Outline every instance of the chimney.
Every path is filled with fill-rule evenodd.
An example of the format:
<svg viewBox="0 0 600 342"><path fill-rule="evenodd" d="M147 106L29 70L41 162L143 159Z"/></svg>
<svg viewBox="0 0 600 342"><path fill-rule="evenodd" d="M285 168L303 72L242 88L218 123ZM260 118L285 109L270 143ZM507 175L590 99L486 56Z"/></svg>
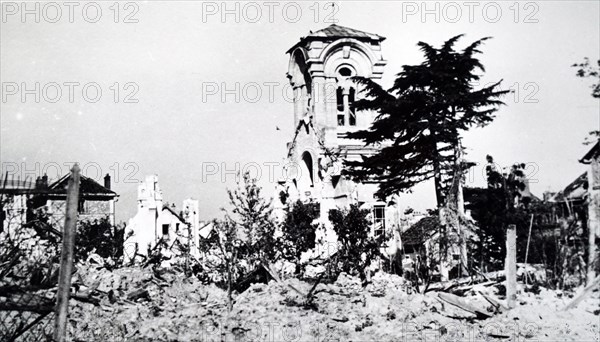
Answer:
<svg viewBox="0 0 600 342"><path fill-rule="evenodd" d="M111 188L111 178L109 174L108 175L108 172L104 178L104 187L110 190Z"/></svg>

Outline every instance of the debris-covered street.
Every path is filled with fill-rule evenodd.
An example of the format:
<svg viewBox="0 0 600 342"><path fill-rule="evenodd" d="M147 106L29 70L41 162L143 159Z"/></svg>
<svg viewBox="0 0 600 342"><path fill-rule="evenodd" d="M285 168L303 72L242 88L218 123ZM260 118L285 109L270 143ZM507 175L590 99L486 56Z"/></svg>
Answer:
<svg viewBox="0 0 600 342"><path fill-rule="evenodd" d="M226 293L213 285L205 285L193 278L188 278L171 271L156 273L149 269L125 268L114 272L90 267L81 272L81 284L92 284L78 288L83 292L92 290L90 298L95 304L72 299L72 317L69 322L69 333L73 341L375 341L422 341L437 340L460 341L504 340L519 341L598 341L599 317L599 295L598 290L574 309L563 311L574 295L540 288L524 291L519 297L519 304L514 310L499 312L482 294L502 302L502 296L498 295L500 283L494 286L476 285L460 296L463 300L486 311L491 317L481 317L445 302L437 296L443 292L407 293L405 283L401 277L377 273L366 288L362 288L360 280L342 273L333 284L319 284L313 291L314 297L308 300L289 286L307 294L313 285L293 278L280 283L272 279L269 284L257 283L236 297L232 312L228 312Z"/></svg>

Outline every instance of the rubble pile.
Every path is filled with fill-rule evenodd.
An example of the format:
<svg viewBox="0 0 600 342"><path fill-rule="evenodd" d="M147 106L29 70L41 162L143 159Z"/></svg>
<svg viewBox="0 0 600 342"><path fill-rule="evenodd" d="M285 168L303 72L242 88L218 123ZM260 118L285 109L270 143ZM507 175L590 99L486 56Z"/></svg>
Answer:
<svg viewBox="0 0 600 342"><path fill-rule="evenodd" d="M368 287L362 288L360 279L343 273L331 284L313 284L293 278L278 281L272 280L267 284L253 284L243 293L235 294L233 310L229 313L226 292L212 285L205 285L194 277L188 278L177 272L148 268L124 268L112 271L92 267L78 270L76 282L78 297L71 300L70 319L70 336L73 341L105 340L110 341L323 341L331 340L374 341L398 341L402 338L413 341L440 339L469 340L544 340L598 341L599 321L597 312L599 296L597 291L573 310L560 311L570 299L568 295L555 291L540 289L534 291L522 289L518 308L504 311L493 306L494 299L502 302L498 286L476 285L459 298L489 313L485 319L462 308L441 300L438 292L408 293L403 277L381 273L374 274Z"/></svg>
<svg viewBox="0 0 600 342"><path fill-rule="evenodd" d="M188 324L198 324L203 316L209 316L211 310L226 310L226 297L224 292L213 285L205 285L194 277L186 278L181 272L134 267L125 267L111 272L103 268L89 268L79 267L73 285L78 290L77 295L70 301L70 337L75 341L105 340L110 341L129 340L127 341L150 340L169 341L173 339L184 340L182 333L186 331L196 331Z"/></svg>
<svg viewBox="0 0 600 342"><path fill-rule="evenodd" d="M376 297L381 297L385 296L388 291L396 292L399 291L405 292L410 290L411 284L402 277L393 274L389 274L384 272L377 272L371 279L371 283L367 285L366 289L372 295Z"/></svg>

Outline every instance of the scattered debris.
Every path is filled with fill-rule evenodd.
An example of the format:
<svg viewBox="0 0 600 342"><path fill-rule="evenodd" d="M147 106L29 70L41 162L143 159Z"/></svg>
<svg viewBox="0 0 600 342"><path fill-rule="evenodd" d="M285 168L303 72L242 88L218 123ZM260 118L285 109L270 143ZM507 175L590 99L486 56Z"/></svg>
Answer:
<svg viewBox="0 0 600 342"><path fill-rule="evenodd" d="M595 340L600 325L593 312L599 293L594 291L580 302L586 304L566 312L559 311L566 299L555 292L541 287L540 293L522 292L518 298L524 303L509 312L497 297L497 287L487 286L485 281L474 285L461 296L445 292L408 293L405 280L399 276L376 272L368 286L362 287L360 278L341 273L334 283L306 282L294 278L282 279L266 264L264 268L274 278L267 283L253 283L244 291L236 295L233 310L229 313L226 291L175 271L149 268L130 267L109 271L103 268L78 267L79 291L88 294L88 299L97 299L96 303L74 299L71 303L70 338L75 341L100 340L122 340L133 341L214 340L231 341L254 340L330 340L360 340L397 341L403 335L412 340L426 340L431 338L493 340L536 338L540 340Z"/></svg>
<svg viewBox="0 0 600 342"><path fill-rule="evenodd" d="M593 290L598 288L600 284L600 276L598 276L588 286L584 288L582 292L567 305L563 310L567 310L571 309L575 307L588 296L592 293Z"/></svg>
<svg viewBox="0 0 600 342"><path fill-rule="evenodd" d="M474 314L480 319L485 319L493 316L486 311L486 310L479 307L470 303L463 299L455 295L447 293L438 293L438 298L444 301L462 309L466 311Z"/></svg>

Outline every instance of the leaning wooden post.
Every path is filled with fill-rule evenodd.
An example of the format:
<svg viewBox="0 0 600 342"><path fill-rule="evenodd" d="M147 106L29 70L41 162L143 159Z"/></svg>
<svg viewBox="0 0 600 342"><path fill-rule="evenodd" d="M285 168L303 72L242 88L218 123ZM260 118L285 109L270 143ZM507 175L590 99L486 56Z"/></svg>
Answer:
<svg viewBox="0 0 600 342"><path fill-rule="evenodd" d="M55 312L55 320L53 338L54 342L62 342L66 341L67 323L69 298L73 265L73 253L75 238L79 196L80 171L79 167L76 163L72 169L68 184L65 221L62 240L61 260Z"/></svg>
<svg viewBox="0 0 600 342"><path fill-rule="evenodd" d="M506 286L506 292L507 304L508 308L514 308L516 304L517 281L516 256L516 225L510 223L507 228L506 237L506 257L505 264Z"/></svg>
<svg viewBox="0 0 600 342"><path fill-rule="evenodd" d="M531 218L529 227L529 231L528 236L526 250L525 258L524 262L525 266L525 283L528 284L529 273L527 271L527 265L530 242L531 235L532 229L533 224L534 214L531 214Z"/></svg>
<svg viewBox="0 0 600 342"><path fill-rule="evenodd" d="M588 296L589 296L598 285L600 285L600 276L598 277L597 277L592 281L588 283L588 284L581 293L574 298L563 310L564 311L568 310L575 307Z"/></svg>

